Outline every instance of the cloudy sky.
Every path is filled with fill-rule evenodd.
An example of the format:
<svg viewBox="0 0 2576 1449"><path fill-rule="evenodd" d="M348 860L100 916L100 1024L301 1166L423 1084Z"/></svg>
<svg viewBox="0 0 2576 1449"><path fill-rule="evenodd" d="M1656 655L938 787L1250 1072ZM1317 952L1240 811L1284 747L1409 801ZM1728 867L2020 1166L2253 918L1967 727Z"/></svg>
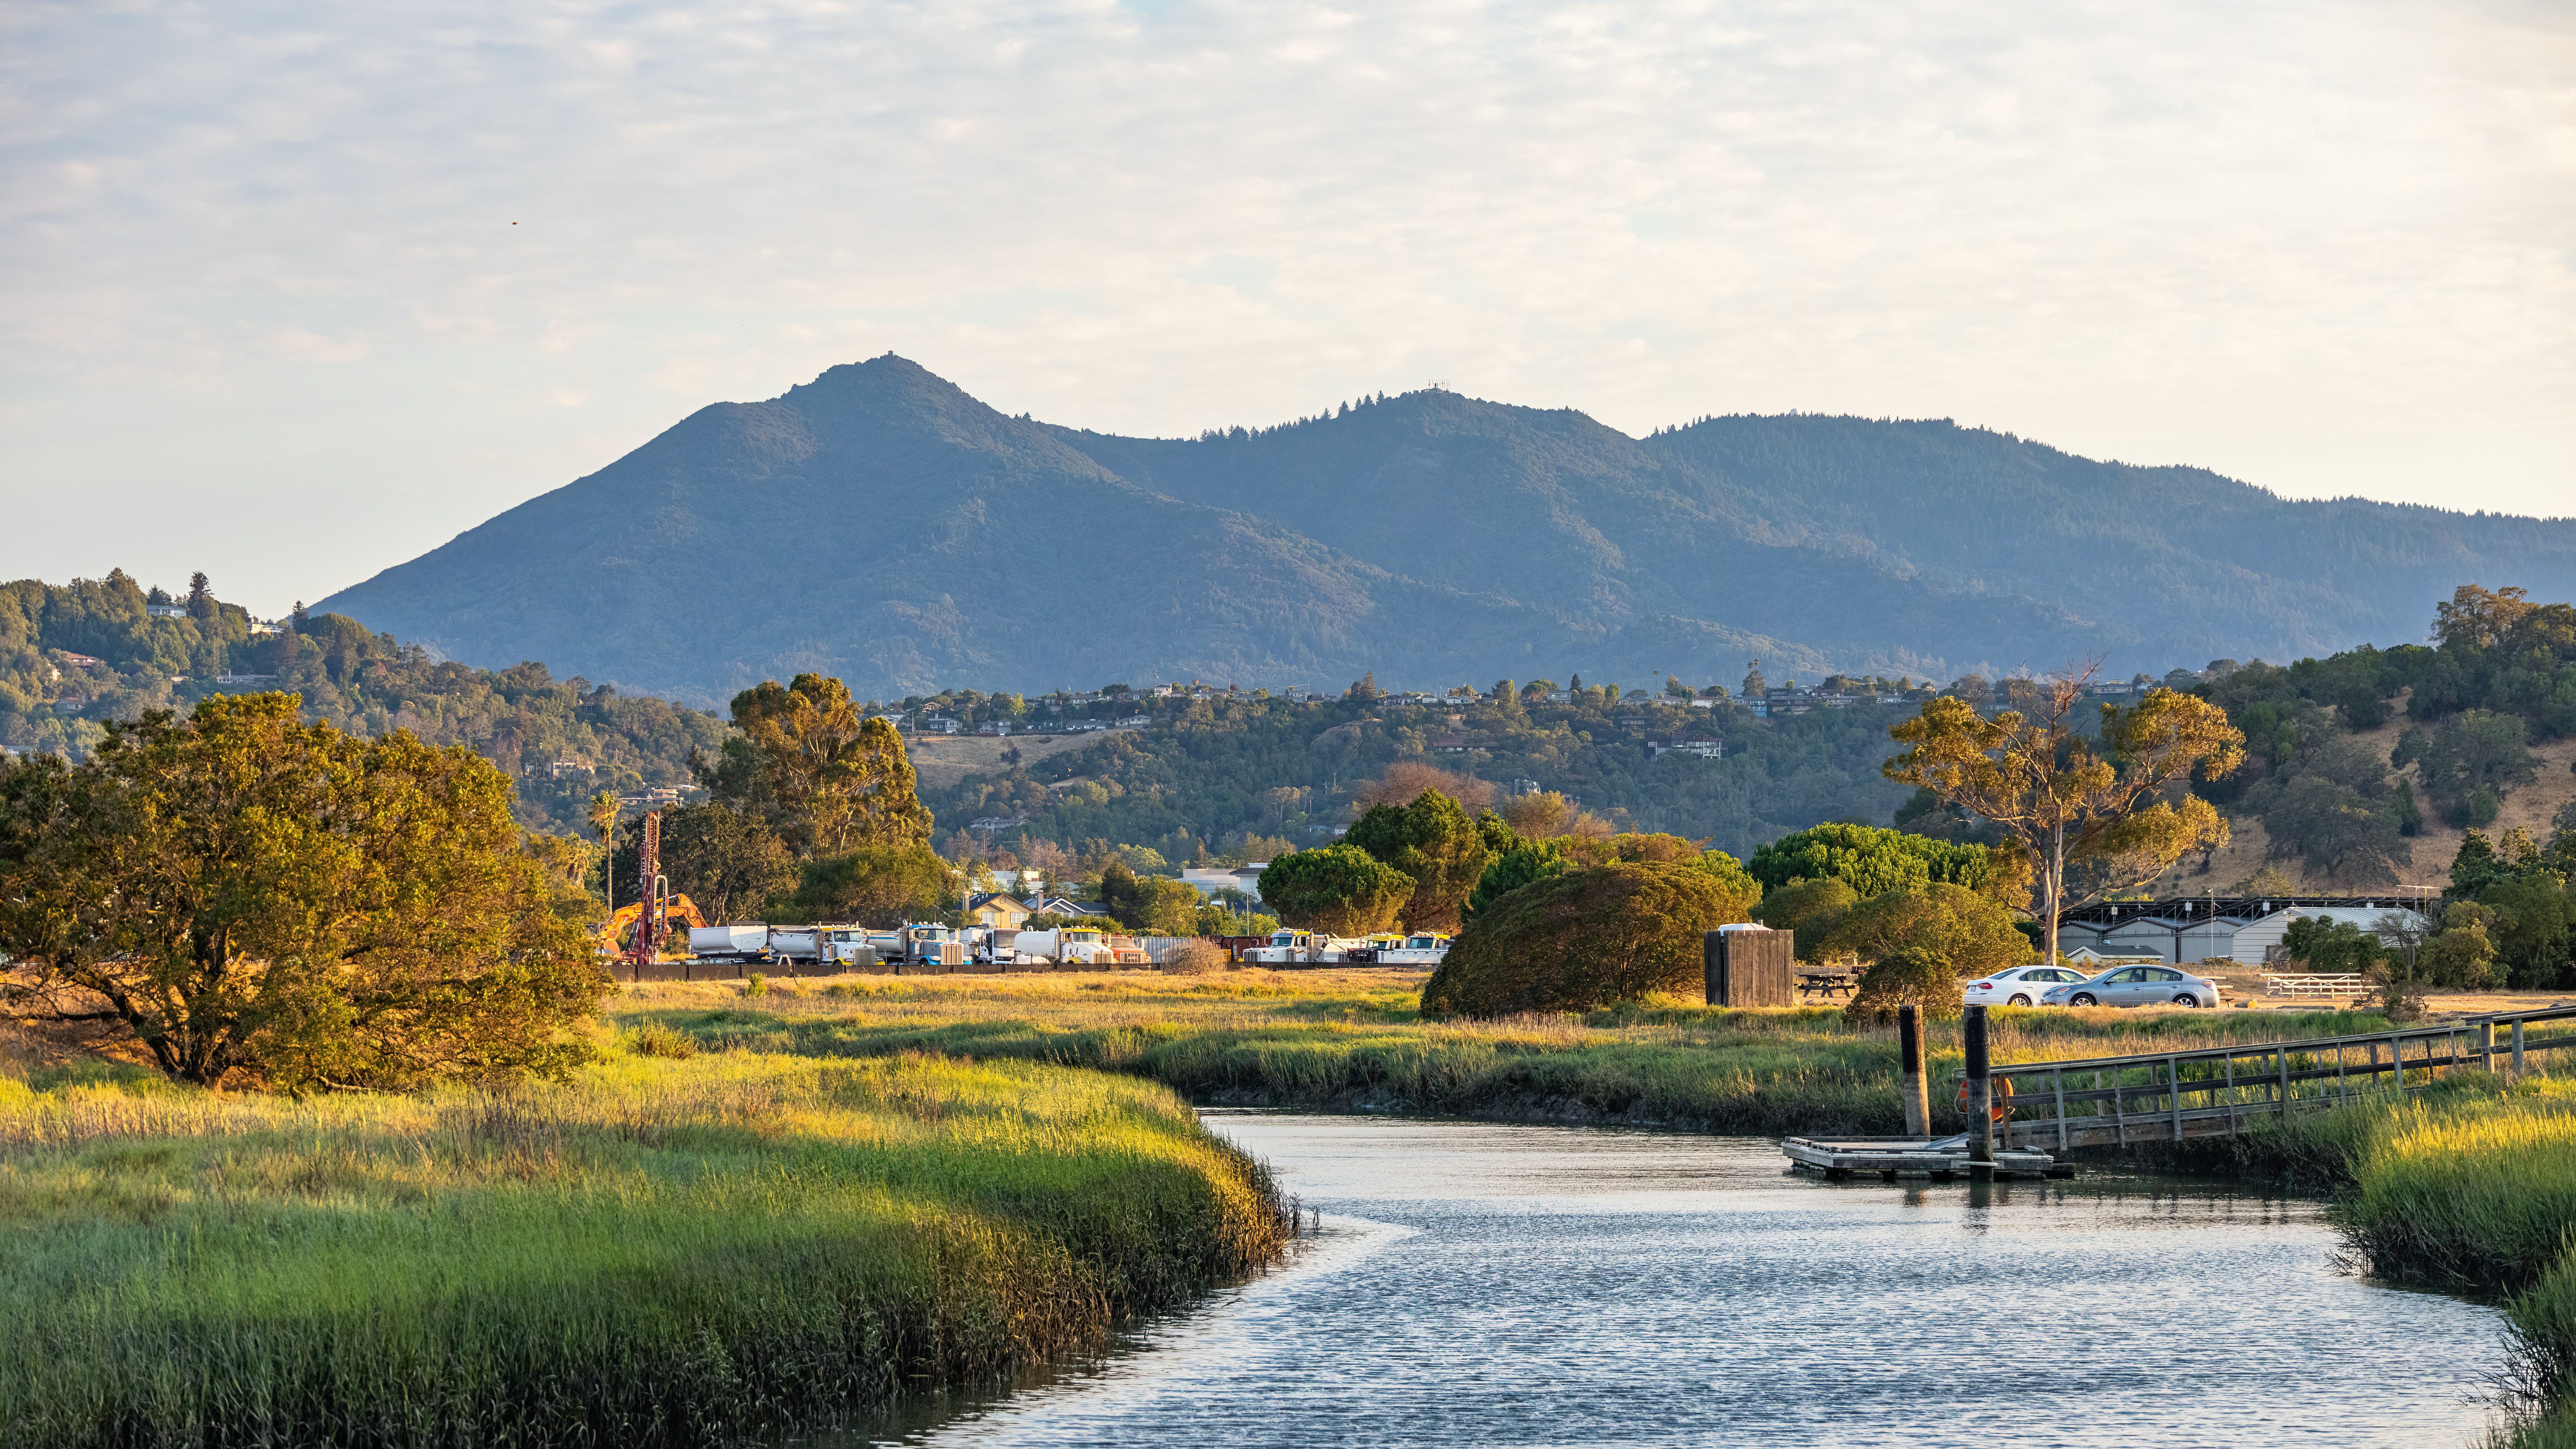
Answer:
<svg viewBox="0 0 2576 1449"><path fill-rule="evenodd" d="M1709 413L1796 410L1958 418L2099 456L2205 465L2291 495L2351 494L2529 513L2576 514L2576 12L2557 2L2030 3L1025 3L312 3L4 0L0 24L0 577L212 572L221 594L274 613L420 553L504 507L598 468L707 401L769 397L833 364L896 350L1008 412L1139 434L1266 422L1435 379L1474 396L1583 410L1631 433Z"/></svg>

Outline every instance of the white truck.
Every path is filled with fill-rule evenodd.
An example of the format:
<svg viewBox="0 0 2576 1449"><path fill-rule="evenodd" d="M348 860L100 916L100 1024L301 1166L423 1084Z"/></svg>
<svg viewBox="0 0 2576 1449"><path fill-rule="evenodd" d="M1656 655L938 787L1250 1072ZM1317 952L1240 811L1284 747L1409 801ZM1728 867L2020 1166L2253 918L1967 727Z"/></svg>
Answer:
<svg viewBox="0 0 2576 1449"><path fill-rule="evenodd" d="M1244 961L1271 964L1328 964L1348 962L1370 950L1372 943L1368 938L1342 938L1291 928L1282 928L1271 935L1268 945L1249 949L1243 954Z"/></svg>
<svg viewBox="0 0 2576 1449"><path fill-rule="evenodd" d="M1012 945L1020 961L1110 968L1127 965L1151 965L1150 957L1132 937L1116 935L1097 927L1071 926L1048 931L1019 931Z"/></svg>
<svg viewBox="0 0 2576 1449"><path fill-rule="evenodd" d="M873 933L862 927L835 925L804 925L782 926L759 923L746 923L709 927L690 927L689 952L701 960L741 963L774 963L794 967L866 968L891 950L892 942L881 948L874 938L888 933Z"/></svg>

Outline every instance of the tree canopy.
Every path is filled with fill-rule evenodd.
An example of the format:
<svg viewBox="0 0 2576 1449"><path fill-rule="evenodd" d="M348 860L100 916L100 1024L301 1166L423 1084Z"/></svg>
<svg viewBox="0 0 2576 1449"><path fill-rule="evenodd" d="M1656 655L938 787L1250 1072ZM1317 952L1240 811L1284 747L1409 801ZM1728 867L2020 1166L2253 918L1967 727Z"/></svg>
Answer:
<svg viewBox="0 0 2576 1449"><path fill-rule="evenodd" d="M700 780L721 804L761 813L800 857L832 856L858 846L927 844L933 817L918 799L916 775L894 726L882 719L863 719L842 681L806 673L784 686L769 680L734 697L731 708L736 734L726 740L716 760L699 763Z"/></svg>
<svg viewBox="0 0 2576 1449"><path fill-rule="evenodd" d="M1401 808L1388 804L1372 805L1351 827L1346 841L1408 876L1414 884L1400 915L1407 930L1452 932L1458 929L1464 904L1480 882L1493 856L1483 833L1456 800L1436 790L1425 789Z"/></svg>
<svg viewBox="0 0 2576 1449"><path fill-rule="evenodd" d="M2102 705L2099 732L2088 737L2075 726L2092 668L2053 677L2032 695L2030 713L2007 709L1988 720L1962 699L1938 696L1889 732L1908 749L1884 765L1889 779L1928 788L2001 829L2033 866L2045 951L2055 957L2060 915L2068 907L2159 876L2187 851L2225 842L2228 826L2209 802L2195 795L2168 798L2191 781L2229 773L2243 760L2244 737L2209 700L2167 689L2151 689L2133 706Z"/></svg>
<svg viewBox="0 0 2576 1449"><path fill-rule="evenodd" d="M932 918L956 898L954 877L949 865L924 845L873 845L803 863L790 909L800 920L845 921L883 929Z"/></svg>
<svg viewBox="0 0 2576 1449"><path fill-rule="evenodd" d="M1287 925L1343 937L1360 937L1391 926L1415 886L1411 878L1357 847L1346 844L1293 853L1270 863L1259 879L1260 898Z"/></svg>
<svg viewBox="0 0 2576 1449"><path fill-rule="evenodd" d="M505 776L464 748L432 749L402 731L371 741L301 722L295 696L268 694L204 699L184 722L163 711L111 726L90 759L77 766L51 755L0 768L0 948L18 964L7 1005L28 1016L119 1021L166 1074L212 1087L244 1075L281 1088L402 1088L438 1079L496 1081L526 1074L561 1075L589 1054L569 1031L608 989L576 912L556 909L562 883L522 845Z"/></svg>
<svg viewBox="0 0 2576 1449"><path fill-rule="evenodd" d="M1942 882L1983 890L2013 904L2016 885L2026 895L2026 882L1990 848L1847 822L1831 822L1793 833L1756 849L1746 868L1764 888L1779 888L1797 880L1840 879L1863 897Z"/></svg>

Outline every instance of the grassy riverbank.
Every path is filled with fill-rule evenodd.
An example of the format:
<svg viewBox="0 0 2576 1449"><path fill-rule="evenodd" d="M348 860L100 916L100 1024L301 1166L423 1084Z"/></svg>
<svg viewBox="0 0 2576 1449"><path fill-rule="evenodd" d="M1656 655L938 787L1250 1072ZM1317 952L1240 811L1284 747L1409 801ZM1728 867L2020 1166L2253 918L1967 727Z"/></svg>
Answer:
<svg viewBox="0 0 2576 1449"><path fill-rule="evenodd" d="M2576 1115L2576 1081L2536 1076L2515 1080L2468 1070L2398 1099L2393 1096L2299 1117L2239 1140L2231 1146L2243 1165L2339 1191L2338 1213L2356 1248L2378 1276L2440 1289L2504 1294L2515 1347L2510 1376L2540 1410L2499 1439L2520 1449L2576 1445Z"/></svg>
<svg viewBox="0 0 2576 1449"><path fill-rule="evenodd" d="M72 1445L513 1443L654 1444L773 1433L917 1388L988 1377L1101 1342L1122 1315L1171 1306L1274 1261L1286 1230L1267 1174L1206 1132L1168 1091L1151 1083L1024 1062L891 1056L822 1062L744 1051L680 1060L640 1053L630 1045L574 1083L496 1096L228 1098L91 1068L83 1079L0 1078L0 1418L10 1442ZM662 1053L686 1046L648 1033L641 1044Z"/></svg>
<svg viewBox="0 0 2576 1449"><path fill-rule="evenodd" d="M1204 1102L1293 1104L1755 1133L1897 1131L1903 1126L1895 1087L1899 1052L1892 1029L1854 1030L1836 1008L1756 1012L1675 1004L1488 1022L1423 1022L1416 1010L1420 976L1406 973L1238 971L1186 978L1139 972L998 977L857 978L746 997L733 984L649 984L614 997L608 1009L623 1020L663 1024L710 1048L735 1047L819 1057L872 1057L907 1051L1053 1062L1149 1076ZM2058 1059L2386 1028L2385 1018L2361 1013L2042 1011L1999 1010L1992 1037L1999 1061ZM1935 1078L1956 1071L1961 1057L1954 1025L1930 1031ZM1936 1092L1937 1120L1955 1116Z"/></svg>

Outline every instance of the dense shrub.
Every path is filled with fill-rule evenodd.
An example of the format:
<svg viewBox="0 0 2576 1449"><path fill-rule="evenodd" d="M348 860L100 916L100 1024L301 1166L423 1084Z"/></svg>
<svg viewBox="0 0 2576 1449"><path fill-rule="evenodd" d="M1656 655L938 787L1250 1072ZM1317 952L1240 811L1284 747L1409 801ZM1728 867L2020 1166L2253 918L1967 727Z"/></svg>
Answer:
<svg viewBox="0 0 2576 1449"><path fill-rule="evenodd" d="M1921 947L1903 947L1887 954L1864 971L1853 999L1846 1008L1846 1017L1857 1025L1881 1024L1894 1018L1900 1005L1915 1004L1928 1020L1945 1021L1962 1015L1961 975L1949 958L1936 951Z"/></svg>
<svg viewBox="0 0 2576 1449"><path fill-rule="evenodd" d="M1826 942L1830 949L1878 963L1907 950L1929 951L1949 963L1953 979L1977 977L2034 959L2034 951L2004 906L1965 887L1938 882L1922 889L1891 891L1861 903L1846 915Z"/></svg>
<svg viewBox="0 0 2576 1449"><path fill-rule="evenodd" d="M1582 1011L1659 992L1695 992L1701 977L1704 933L1746 917L1744 897L1689 864L1620 864L1577 868L1533 882L1493 903L1471 923L1423 990L1425 1015L1489 1017L1528 1011Z"/></svg>
<svg viewBox="0 0 2576 1449"><path fill-rule="evenodd" d="M1841 923L1861 901L1860 895L1845 880L1830 878L1801 881L1769 891L1753 914L1756 919L1774 929L1794 932L1798 959L1814 962L1830 959L1837 951L1831 942Z"/></svg>
<svg viewBox="0 0 2576 1449"><path fill-rule="evenodd" d="M1159 964L1163 973L1177 975L1203 975L1230 970L1231 960L1225 949L1209 941L1194 939L1176 944L1166 950Z"/></svg>

